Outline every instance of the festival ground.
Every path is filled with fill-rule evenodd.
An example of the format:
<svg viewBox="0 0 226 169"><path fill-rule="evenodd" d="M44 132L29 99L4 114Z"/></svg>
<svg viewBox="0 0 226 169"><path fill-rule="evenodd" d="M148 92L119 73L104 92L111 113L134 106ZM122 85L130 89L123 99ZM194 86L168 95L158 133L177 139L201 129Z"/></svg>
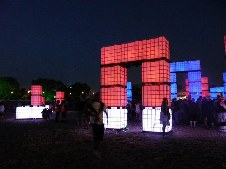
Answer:
<svg viewBox="0 0 226 169"><path fill-rule="evenodd" d="M177 169L226 169L226 133L218 132L215 127L208 130L202 127L192 128L188 126L180 126L174 127L172 132L168 134L163 139L161 134L146 132L142 132L141 127L139 123L130 123L127 131L106 130L101 159L96 158L93 153L93 146L91 129L79 128L76 125L76 116L75 112L69 112L66 123L55 123L53 116L50 120L39 119L33 120L15 120L15 114L6 114L4 120L0 122L0 168L3 169L89 169Z"/></svg>

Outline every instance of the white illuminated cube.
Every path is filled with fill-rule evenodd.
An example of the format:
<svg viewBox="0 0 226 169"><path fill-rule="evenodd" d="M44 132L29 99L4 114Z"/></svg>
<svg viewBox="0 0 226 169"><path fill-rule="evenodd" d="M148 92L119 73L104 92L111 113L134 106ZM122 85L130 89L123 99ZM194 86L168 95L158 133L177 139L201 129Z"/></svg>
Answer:
<svg viewBox="0 0 226 169"><path fill-rule="evenodd" d="M145 107L145 109L143 109L142 115L142 119L143 131L160 132L162 132L162 124L160 124L160 117L161 107ZM168 132L172 130L172 113L170 108L170 118L169 123L170 121L170 126L166 126L165 132Z"/></svg>
<svg viewBox="0 0 226 169"><path fill-rule="evenodd" d="M36 106L30 107L32 106L18 107L16 109L16 119L31 119L42 118L42 113L40 113L44 110L42 109L49 108L49 105L44 105L46 106Z"/></svg>
<svg viewBox="0 0 226 169"><path fill-rule="evenodd" d="M124 109L120 107L120 108L115 107L111 107L111 108L106 110L108 113L108 124L107 122L107 118L105 114L105 112L103 116L103 121L106 128L117 129L122 129L126 127L127 125L127 109Z"/></svg>

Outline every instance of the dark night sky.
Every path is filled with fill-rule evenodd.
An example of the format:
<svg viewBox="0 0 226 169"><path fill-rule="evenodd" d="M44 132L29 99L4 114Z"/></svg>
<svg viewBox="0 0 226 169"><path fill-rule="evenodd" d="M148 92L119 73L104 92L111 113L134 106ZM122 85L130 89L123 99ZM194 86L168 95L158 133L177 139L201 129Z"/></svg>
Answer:
<svg viewBox="0 0 226 169"><path fill-rule="evenodd" d="M22 87L29 87L32 80L40 77L45 78L49 78L62 81L67 85L76 82L88 83L94 89L99 89L100 69L100 53L101 47L124 43L139 40L148 39L164 35L170 41L171 61L201 60L202 76L208 76L210 85L223 86L222 77L222 73L226 71L226 59L224 59L224 45L223 36L226 35L226 0L146 0L95 0L91 1L85 0L0 0L0 76L12 76L17 78ZM129 81L135 81L140 78L136 74L129 77Z"/></svg>

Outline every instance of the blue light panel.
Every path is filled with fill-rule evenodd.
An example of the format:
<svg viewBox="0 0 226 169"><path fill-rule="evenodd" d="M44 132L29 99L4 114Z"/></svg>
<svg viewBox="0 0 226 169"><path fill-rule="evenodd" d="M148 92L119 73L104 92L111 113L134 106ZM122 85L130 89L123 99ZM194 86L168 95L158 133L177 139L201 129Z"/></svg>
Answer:
<svg viewBox="0 0 226 169"><path fill-rule="evenodd" d="M171 83L175 83L176 81L176 73L170 73L170 81Z"/></svg>
<svg viewBox="0 0 226 169"><path fill-rule="evenodd" d="M172 62L174 63L170 63L170 72L176 72L176 62Z"/></svg>
<svg viewBox="0 0 226 169"><path fill-rule="evenodd" d="M213 87L215 88L210 88L210 92L213 93L223 93L224 91L224 87Z"/></svg>
<svg viewBox="0 0 226 169"><path fill-rule="evenodd" d="M187 85L190 85L188 86L189 88L189 92L194 93L201 93L202 91L202 86L201 82L191 82Z"/></svg>
<svg viewBox="0 0 226 169"><path fill-rule="evenodd" d="M188 69L188 68L187 64L188 66L187 62L176 62L176 72L185 71L189 70Z"/></svg>
<svg viewBox="0 0 226 169"><path fill-rule="evenodd" d="M226 72L224 73L223 74L223 82L226 83Z"/></svg>
<svg viewBox="0 0 226 169"><path fill-rule="evenodd" d="M177 93L177 84L176 83L172 83L171 86L171 95L173 93Z"/></svg>
<svg viewBox="0 0 226 169"><path fill-rule="evenodd" d="M127 82L127 89L130 89L131 91L132 87L132 83L131 82Z"/></svg>
<svg viewBox="0 0 226 169"><path fill-rule="evenodd" d="M199 71L195 72L188 72L188 81L191 82L200 81L201 83L201 72Z"/></svg>
<svg viewBox="0 0 226 169"><path fill-rule="evenodd" d="M171 93L171 99L177 98L177 93Z"/></svg>
<svg viewBox="0 0 226 169"><path fill-rule="evenodd" d="M199 70L201 70L200 64L200 60L196 60L198 61L188 61L188 71Z"/></svg>

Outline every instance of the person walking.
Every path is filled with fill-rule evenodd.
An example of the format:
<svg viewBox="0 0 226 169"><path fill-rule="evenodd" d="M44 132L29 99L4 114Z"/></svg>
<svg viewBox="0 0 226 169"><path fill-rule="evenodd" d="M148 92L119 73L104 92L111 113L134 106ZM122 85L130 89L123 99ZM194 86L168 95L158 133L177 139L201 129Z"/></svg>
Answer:
<svg viewBox="0 0 226 169"><path fill-rule="evenodd" d="M104 111L106 114L108 119L108 115L106 111L106 106L100 99L99 93L94 96L94 98L91 105L92 107L90 117L90 121L92 128L94 144L94 154L97 158L101 158L101 148L102 150L101 143L103 142L104 134L104 130L103 115Z"/></svg>
<svg viewBox="0 0 226 169"><path fill-rule="evenodd" d="M163 98L161 107L160 118L160 124L164 125L162 126L163 138L165 135L165 130L166 126L168 126L171 124L169 123L170 117L169 108L168 104L168 100L167 98Z"/></svg>
<svg viewBox="0 0 226 169"><path fill-rule="evenodd" d="M59 121L59 116L61 111L60 100L56 100L55 105L55 110L56 118L55 119L58 124Z"/></svg>
<svg viewBox="0 0 226 169"><path fill-rule="evenodd" d="M2 121L3 119L3 117L5 110L4 104L1 102L0 103L0 117Z"/></svg>
<svg viewBox="0 0 226 169"><path fill-rule="evenodd" d="M60 111L61 115L61 122L65 122L67 110L66 102L67 101L63 100L60 105L60 107L61 113Z"/></svg>

